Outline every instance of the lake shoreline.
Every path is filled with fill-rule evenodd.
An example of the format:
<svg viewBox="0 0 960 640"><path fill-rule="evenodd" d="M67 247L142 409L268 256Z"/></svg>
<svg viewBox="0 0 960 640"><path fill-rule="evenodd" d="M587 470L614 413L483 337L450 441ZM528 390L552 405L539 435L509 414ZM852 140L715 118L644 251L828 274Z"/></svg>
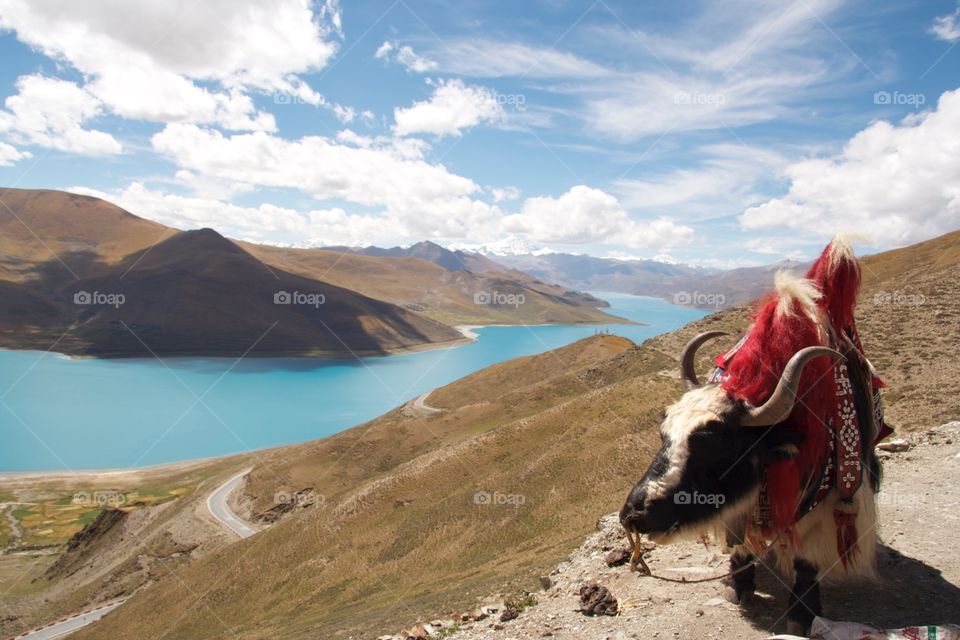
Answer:
<svg viewBox="0 0 960 640"><path fill-rule="evenodd" d="M230 464L217 462L224 456L257 456L254 452L321 439L376 418L429 391L503 361L541 353L601 333L617 333L637 343L700 317L701 313L653 298L618 294L612 311L634 320L629 324L489 324L467 323L454 325L458 339L393 354L359 358L295 357L233 359L213 356L115 358L75 357L44 351L3 350L0 381L16 388L7 400L29 429L24 428L15 416L0 417L0 425L10 429L9 449L0 453L0 478L29 478L33 483L46 477L119 478L148 469L172 470L178 465ZM54 448L36 447L37 437Z"/></svg>
<svg viewBox="0 0 960 640"><path fill-rule="evenodd" d="M357 359L380 358L455 348L477 341L478 334L473 330L494 327L568 327L591 326L649 326L647 323L625 319L616 318L616 322L545 323L531 324L509 324L505 323L452 325L451 328L460 332L463 337L439 342L429 342L408 346L382 350L325 351L315 350L265 351L250 352L236 351L211 352L167 351L148 353L136 352L122 352L98 354L79 354L50 350L4 346L0 346L0 352L27 352L44 353L74 361L94 360L116 361L150 359L237 359L241 358L262 359L280 358L329 360L334 361Z"/></svg>

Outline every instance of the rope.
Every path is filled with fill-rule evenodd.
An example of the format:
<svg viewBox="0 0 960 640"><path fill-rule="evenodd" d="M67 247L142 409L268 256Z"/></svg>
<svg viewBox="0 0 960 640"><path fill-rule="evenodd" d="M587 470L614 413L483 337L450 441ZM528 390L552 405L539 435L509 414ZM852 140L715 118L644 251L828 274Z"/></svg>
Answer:
<svg viewBox="0 0 960 640"><path fill-rule="evenodd" d="M633 544L633 551L630 562L631 571L637 571L637 564L642 565L642 575L662 581L675 583L694 584L720 580L739 574L749 568L757 566L769 551L780 539L782 531L778 533L776 537L762 549L761 553L754 554L755 558L748 563L721 575L704 578L690 579L685 577L675 578L654 574L646 564L642 557L641 538L639 534L634 538L631 531L627 531L628 540Z"/></svg>

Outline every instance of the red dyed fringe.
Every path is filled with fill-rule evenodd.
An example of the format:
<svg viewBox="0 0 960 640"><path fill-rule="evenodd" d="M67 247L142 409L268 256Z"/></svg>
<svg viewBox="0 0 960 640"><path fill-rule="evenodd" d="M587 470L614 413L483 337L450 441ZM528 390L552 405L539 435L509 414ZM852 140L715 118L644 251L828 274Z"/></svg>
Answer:
<svg viewBox="0 0 960 640"><path fill-rule="evenodd" d="M837 533L836 537L837 543L837 551L845 570L855 562L859 551L858 544L859 539L856 524L856 514L838 510L834 510L834 517Z"/></svg>
<svg viewBox="0 0 960 640"><path fill-rule="evenodd" d="M798 401L789 417L784 422L784 427L802 432L804 439L798 446L799 454L796 458L771 464L768 473L767 491L772 507L773 524L778 531L786 530L793 524L807 478L820 470L830 454L832 433L824 422L835 396L832 360L817 357L804 368L798 392ZM754 314L754 321L746 340L726 369L723 385L727 392L754 405L762 404L771 395L789 359L798 351L806 347L824 344L824 337L818 326L796 302L792 315L777 315L778 297L775 293L761 302ZM856 259L844 258L833 261L829 245L807 273L822 293L819 305L823 317L829 321L833 332L839 334L852 324L860 283L860 268Z"/></svg>

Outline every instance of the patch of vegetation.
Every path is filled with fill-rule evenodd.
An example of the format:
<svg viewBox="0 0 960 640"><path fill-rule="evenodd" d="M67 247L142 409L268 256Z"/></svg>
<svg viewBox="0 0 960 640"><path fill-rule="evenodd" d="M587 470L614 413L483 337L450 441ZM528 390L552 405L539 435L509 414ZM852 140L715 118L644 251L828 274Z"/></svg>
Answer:
<svg viewBox="0 0 960 640"><path fill-rule="evenodd" d="M456 622L451 626L442 628L436 631L434 635L435 638L441 639L450 637L456 633L462 626L460 622Z"/></svg>
<svg viewBox="0 0 960 640"><path fill-rule="evenodd" d="M522 613L526 609L537 605L538 601L535 594L526 592L514 596L506 600L504 604L505 608L514 610L518 613Z"/></svg>

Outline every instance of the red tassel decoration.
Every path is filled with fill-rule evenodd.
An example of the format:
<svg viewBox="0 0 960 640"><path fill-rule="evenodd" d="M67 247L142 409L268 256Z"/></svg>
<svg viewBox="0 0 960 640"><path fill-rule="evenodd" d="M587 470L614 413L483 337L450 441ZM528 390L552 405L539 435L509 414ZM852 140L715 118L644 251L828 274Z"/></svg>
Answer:
<svg viewBox="0 0 960 640"><path fill-rule="evenodd" d="M857 514L844 509L839 505L834 511L834 519L837 531L836 533L837 541L837 551L845 570L855 563L859 551L858 544L859 538L857 534L856 521Z"/></svg>

